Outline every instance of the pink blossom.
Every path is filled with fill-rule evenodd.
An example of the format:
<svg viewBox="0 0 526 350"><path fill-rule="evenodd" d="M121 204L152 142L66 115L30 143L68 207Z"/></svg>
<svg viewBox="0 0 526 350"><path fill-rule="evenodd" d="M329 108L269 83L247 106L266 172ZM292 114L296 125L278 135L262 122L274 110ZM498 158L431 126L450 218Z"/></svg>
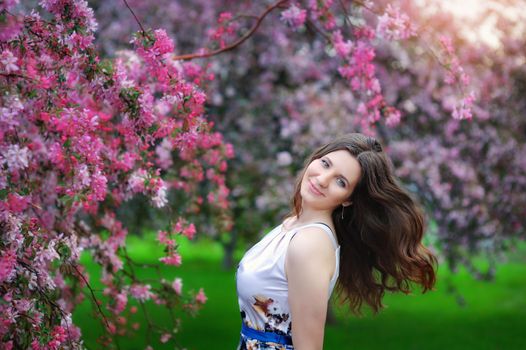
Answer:
<svg viewBox="0 0 526 350"><path fill-rule="evenodd" d="M175 252L168 256L160 258L158 259L166 265L179 266L182 264L182 256L179 254Z"/></svg>
<svg viewBox="0 0 526 350"><path fill-rule="evenodd" d="M172 228L174 232L178 233L182 232L184 223L185 223L185 219L181 218L179 218L175 224L174 224Z"/></svg>
<svg viewBox="0 0 526 350"><path fill-rule="evenodd" d="M6 281L8 282L15 276L16 270L15 272L16 259L17 259L15 250L7 250L2 253L0 260L0 284Z"/></svg>
<svg viewBox="0 0 526 350"><path fill-rule="evenodd" d="M52 350L56 350L60 348L62 344L66 339L66 332L64 328L60 326L55 326L51 334L52 339L48 343L48 347Z"/></svg>
<svg viewBox="0 0 526 350"><path fill-rule="evenodd" d="M54 142L48 149L49 153L49 158L52 163L60 169L65 169L65 160L64 151L61 146L58 142Z"/></svg>
<svg viewBox="0 0 526 350"><path fill-rule="evenodd" d="M198 293L195 297L195 299L197 303L202 304L206 303L207 299L208 299L205 294L203 288L200 288Z"/></svg>
<svg viewBox="0 0 526 350"><path fill-rule="evenodd" d="M128 190L129 190L135 193L143 192L145 189L145 181L147 177L147 172L143 169L139 169L134 172L131 175L128 180Z"/></svg>
<svg viewBox="0 0 526 350"><path fill-rule="evenodd" d="M183 283L181 278L175 278L175 279L172 284L172 288L173 288L177 295L181 295L182 291Z"/></svg>
<svg viewBox="0 0 526 350"><path fill-rule="evenodd" d="M45 248L38 251L34 259L35 261L44 265L55 260L60 259L60 257L58 253L55 248L57 244L57 240L56 239L54 240L50 240L48 244Z"/></svg>
<svg viewBox="0 0 526 350"><path fill-rule="evenodd" d="M171 339L172 335L168 333L163 333L160 338L160 342L164 344L165 343L169 341Z"/></svg>
<svg viewBox="0 0 526 350"><path fill-rule="evenodd" d="M152 201L155 207L159 208L163 207L168 203L167 194L167 187L166 183L162 180L159 180L159 183L154 195L152 198Z"/></svg>
<svg viewBox="0 0 526 350"><path fill-rule="evenodd" d="M4 67L7 73L15 72L19 70L19 66L15 63L17 63L17 59L10 50L6 49L0 54L0 62Z"/></svg>
<svg viewBox="0 0 526 350"><path fill-rule="evenodd" d="M382 37L389 40L395 40L406 39L415 35L416 35L416 29L414 25L406 14L400 12L399 7L388 4L384 13L382 16L378 17L377 34Z"/></svg>
<svg viewBox="0 0 526 350"><path fill-rule="evenodd" d="M163 230L159 230L157 235L157 239L160 243L165 244L169 241L168 234L167 232Z"/></svg>
<svg viewBox="0 0 526 350"><path fill-rule="evenodd" d="M472 107L475 97L473 92L472 92L462 100L460 106L454 108L452 114L453 118L459 120L468 119L468 120L472 119Z"/></svg>
<svg viewBox="0 0 526 350"><path fill-rule="evenodd" d="M88 35L81 35L75 32L74 32L66 39L66 43L74 50L72 51L76 51L80 48L81 49L85 49L89 47L92 43L94 39L94 37L92 34Z"/></svg>
<svg viewBox="0 0 526 350"><path fill-rule="evenodd" d="M195 225L192 223L186 227L183 231L182 234L190 239L193 239L194 235L195 237L196 230Z"/></svg>
<svg viewBox="0 0 526 350"><path fill-rule="evenodd" d="M439 35L439 40L445 50L448 55L452 55L454 54L454 50L451 38L447 36L443 35Z"/></svg>
<svg viewBox="0 0 526 350"><path fill-rule="evenodd" d="M72 15L77 18L82 19L82 21L85 25L88 32L93 32L98 28L98 24L94 16L93 10L88 6L88 2L84 0L75 1L72 9Z"/></svg>
<svg viewBox="0 0 526 350"><path fill-rule="evenodd" d="M309 0L309 8L311 9L313 17L320 20L323 24L326 30L330 30L334 28L336 24L334 16L330 10L330 8L333 4L333 0L317 1L319 0Z"/></svg>
<svg viewBox="0 0 526 350"><path fill-rule="evenodd" d="M3 9L9 10L15 7L19 2L19 0L4 0L0 5L0 10L5 10Z"/></svg>
<svg viewBox="0 0 526 350"><path fill-rule="evenodd" d="M107 332L113 335L116 334L117 327L116 326L113 322L109 321L106 325Z"/></svg>
<svg viewBox="0 0 526 350"><path fill-rule="evenodd" d="M171 143L168 139L164 139L156 148L157 159L157 163L162 169L166 169L170 168L173 164L172 156L171 151L172 153L173 146Z"/></svg>
<svg viewBox="0 0 526 350"><path fill-rule="evenodd" d="M349 40L344 41L341 31L337 30L337 31L333 32L333 41L334 47L338 55L342 58L346 58L351 52L353 48L353 43Z"/></svg>
<svg viewBox="0 0 526 350"><path fill-rule="evenodd" d="M15 193L9 193L7 198L7 202L9 209L10 210L15 213L20 213L24 211L27 207L29 202L29 199L25 196L20 196L19 194Z"/></svg>
<svg viewBox="0 0 526 350"><path fill-rule="evenodd" d="M32 350L39 350L43 349L40 344L38 339L35 339L31 342L31 346Z"/></svg>
<svg viewBox="0 0 526 350"><path fill-rule="evenodd" d="M116 304L114 308L114 312L117 314L118 314L124 311L128 302L128 300L126 292L123 291L122 293L118 293L115 297L115 300Z"/></svg>
<svg viewBox="0 0 526 350"><path fill-rule="evenodd" d="M129 290L131 295L136 299L140 301L145 301L150 299L155 295L150 291L151 287L149 284L143 285L139 284L135 284L131 286L130 286Z"/></svg>
<svg viewBox="0 0 526 350"><path fill-rule="evenodd" d="M5 155L6 160L9 168L13 170L17 170L24 169L28 167L29 151L27 147L20 148L19 144L15 144L9 146Z"/></svg>
<svg viewBox="0 0 526 350"><path fill-rule="evenodd" d="M387 126L392 127L397 126L400 122L401 117L401 113L399 110L392 107L387 107L386 110L386 119L385 121Z"/></svg>
<svg viewBox="0 0 526 350"><path fill-rule="evenodd" d="M28 312L33 306L34 302L26 299L20 299L22 300L18 300L14 301L15 307L19 312L24 313Z"/></svg>
<svg viewBox="0 0 526 350"><path fill-rule="evenodd" d="M101 201L105 199L107 192L107 178L100 171L96 171L92 176L91 181L91 190L92 190L96 200Z"/></svg>
<svg viewBox="0 0 526 350"><path fill-rule="evenodd" d="M76 168L76 172L75 185L78 189L82 189L87 187L89 186L91 182L90 173L86 164L81 164Z"/></svg>
<svg viewBox="0 0 526 350"><path fill-rule="evenodd" d="M296 30L304 24L307 16L307 11L298 7L297 4L292 4L290 7L281 13L281 19L295 30Z"/></svg>

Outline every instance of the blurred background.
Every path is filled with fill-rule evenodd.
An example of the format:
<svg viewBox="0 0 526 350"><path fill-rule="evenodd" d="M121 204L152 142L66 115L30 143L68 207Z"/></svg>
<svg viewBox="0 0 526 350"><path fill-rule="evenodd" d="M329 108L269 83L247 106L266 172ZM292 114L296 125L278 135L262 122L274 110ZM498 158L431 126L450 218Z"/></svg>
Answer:
<svg viewBox="0 0 526 350"><path fill-rule="evenodd" d="M178 344L189 349L234 349L238 342L240 321L235 290L235 268L244 251L287 215L295 177L311 150L341 133L359 131L378 136L391 158L401 182L427 210L427 243L441 256L437 289L422 296L417 289L412 296L386 295L386 309L375 317L367 313L360 319L334 301L325 341L325 349L526 349L526 339L521 333L526 325L526 246L524 242L526 205L526 64L526 3L519 0L403 0L395 2L381 1L333 1L335 20L352 39L355 28L367 25L376 26L389 3L398 6L416 28L417 35L402 41L375 39L374 67L387 103L402 112L400 124L388 126L380 122L365 130L356 116L363 102L337 70L341 63L323 37L323 30L311 23L291 28L279 11L269 14L249 39L231 51L194 62L214 73L216 78L207 84L207 116L234 147L235 157L229 163L227 182L230 191L232 229L223 233L210 222L206 209L194 216L199 232L192 242L182 237L179 242L183 261L182 267L139 270L144 277L184 280L184 289L198 291L202 286L209 300L196 318L184 314ZM143 27L164 28L175 43L176 54L192 53L210 44L220 13L231 12L237 22L230 40L243 35L271 2L208 1L128 0ZM137 198L128 202L117 215L130 230L128 253L144 264L157 262L163 251L155 241L155 231L165 226L171 213L152 210L145 199ZM98 21L97 44L104 56L111 57L131 48L129 40L139 26L122 1L89 1ZM459 87L447 83L448 73L459 64L469 79L463 88L474 92L471 121L452 118ZM75 320L82 330L87 348L99 348L96 340L103 327L93 319L93 308L87 300L75 311ZM122 349L143 349L147 325L138 312L126 322L142 322L137 335L118 337ZM83 258L96 288L100 272L87 254ZM451 41L456 56L444 56L444 37ZM151 316L161 323L168 315L152 307ZM156 348L168 348L155 337L146 341ZM171 207L178 207L177 199L172 197Z"/></svg>

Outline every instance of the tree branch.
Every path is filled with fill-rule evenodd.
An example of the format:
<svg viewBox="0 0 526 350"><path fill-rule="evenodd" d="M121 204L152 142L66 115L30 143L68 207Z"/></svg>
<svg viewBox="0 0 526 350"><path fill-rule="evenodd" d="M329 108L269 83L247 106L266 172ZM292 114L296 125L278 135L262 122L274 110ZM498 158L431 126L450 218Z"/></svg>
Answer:
<svg viewBox="0 0 526 350"><path fill-rule="evenodd" d="M258 18L257 16L257 21L250 31L233 43L223 48L208 52L204 53L199 53L187 54L176 56L171 59L175 60L189 60L197 58L205 58L213 56L232 50L241 44L254 34L259 27L264 18L271 12L290 0L280 0L267 8Z"/></svg>
<svg viewBox="0 0 526 350"><path fill-rule="evenodd" d="M123 0L123 1L129 10L132 14L138 24L140 28L142 33L145 34L145 31L142 25L132 9L129 5L127 1L128 0Z"/></svg>
<svg viewBox="0 0 526 350"><path fill-rule="evenodd" d="M34 79L21 74L13 73L0 72L0 75L9 78L21 78L34 81L36 82L37 80Z"/></svg>
<svg viewBox="0 0 526 350"><path fill-rule="evenodd" d="M89 290L91 294L92 298L94 302L97 306L99 312L103 318L103 319L106 324L108 330L109 328L109 323L100 306L97 299L91 286L84 276L78 269L77 265L71 264L71 265L81 279L82 279Z"/></svg>

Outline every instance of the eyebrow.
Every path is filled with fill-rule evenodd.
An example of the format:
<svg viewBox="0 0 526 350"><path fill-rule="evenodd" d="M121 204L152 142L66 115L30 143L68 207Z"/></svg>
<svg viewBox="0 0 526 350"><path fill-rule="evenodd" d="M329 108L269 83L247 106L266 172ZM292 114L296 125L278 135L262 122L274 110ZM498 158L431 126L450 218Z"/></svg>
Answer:
<svg viewBox="0 0 526 350"><path fill-rule="evenodd" d="M325 156L321 157L326 159L326 162L327 160L332 167L333 163L331 159L326 155ZM350 184L350 183L346 177L342 174L339 175L348 183L346 184Z"/></svg>

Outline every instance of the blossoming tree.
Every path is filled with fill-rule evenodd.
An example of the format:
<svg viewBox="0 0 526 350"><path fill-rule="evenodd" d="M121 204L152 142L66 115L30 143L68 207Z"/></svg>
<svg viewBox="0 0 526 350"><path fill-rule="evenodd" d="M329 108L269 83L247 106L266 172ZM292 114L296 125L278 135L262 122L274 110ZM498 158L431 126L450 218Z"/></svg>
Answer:
<svg viewBox="0 0 526 350"><path fill-rule="evenodd" d="M132 297L141 305L152 298L158 305L165 305L173 317L178 307L192 311L207 300L202 289L195 295L182 294L182 279L176 278L173 282L161 280L152 286L134 273L134 261L126 252L127 230L114 214L122 203L139 194L149 197L153 206L163 209L171 192L181 200L170 209L172 222L156 237L167 253L159 263L178 266L181 262L175 238L178 234L193 237L197 228L187 219L207 201L216 210L219 224L224 224L228 207L224 173L233 151L204 115L205 94L197 81L212 80L213 76L190 65L178 63L170 59L174 49L172 41L163 30L141 31L133 38L135 50L123 53L111 60L99 58L93 43L96 22L86 1L41 1L42 11L18 12L15 2L3 2L0 65L0 226L1 230L0 281L0 348L5 349L43 349L82 348L80 330L72 323L71 312L82 299L84 289L92 297L108 335L99 340L104 344L112 344L114 335L126 332L125 316L137 310L127 300ZM102 281L106 304L96 298L86 272L79 262L81 251L89 251L95 261L102 266ZM173 325L154 328L166 342L177 328L177 322Z"/></svg>

